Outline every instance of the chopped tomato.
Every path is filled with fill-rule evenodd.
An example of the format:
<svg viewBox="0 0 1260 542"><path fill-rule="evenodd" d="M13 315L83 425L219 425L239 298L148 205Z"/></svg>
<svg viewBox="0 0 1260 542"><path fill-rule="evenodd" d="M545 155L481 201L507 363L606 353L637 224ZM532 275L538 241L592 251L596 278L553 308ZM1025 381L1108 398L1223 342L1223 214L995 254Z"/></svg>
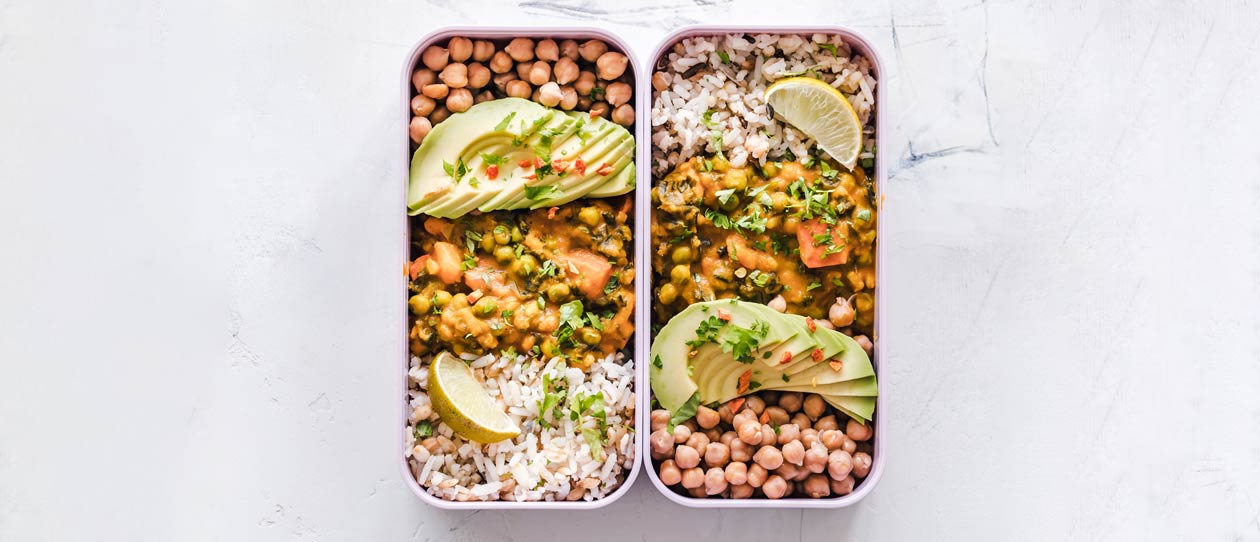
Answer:
<svg viewBox="0 0 1260 542"><path fill-rule="evenodd" d="M561 260L560 265L577 284L579 289L587 299L593 300L602 298L604 289L612 274L612 267L606 258L585 250L576 249L557 257Z"/></svg>
<svg viewBox="0 0 1260 542"><path fill-rule="evenodd" d="M816 362L822 361L823 357L823 351L820 349L815 349L811 354L811 358Z"/></svg>
<svg viewBox="0 0 1260 542"><path fill-rule="evenodd" d="M717 309L717 315L720 320L728 322L730 321L732 317L729 311L722 309Z"/></svg>
<svg viewBox="0 0 1260 542"><path fill-rule="evenodd" d="M843 360L832 360L829 364L833 371L838 372L842 371L843 365Z"/></svg>
<svg viewBox="0 0 1260 542"><path fill-rule="evenodd" d="M833 225L827 224L820 219L815 218L801 223L797 231L801 260L808 268L817 268L847 263L852 247L847 244L847 233L849 229L848 223L840 223Z"/></svg>
<svg viewBox="0 0 1260 542"><path fill-rule="evenodd" d="M613 172L612 166L607 163L603 163L596 171L599 175L603 176L607 176Z"/></svg>
<svg viewBox="0 0 1260 542"><path fill-rule="evenodd" d="M535 169L543 167L545 163L541 157L535 157L534 161L534 165Z"/></svg>
<svg viewBox="0 0 1260 542"><path fill-rule="evenodd" d="M584 161L579 157L573 163L574 169L580 176L585 174L586 165Z"/></svg>
<svg viewBox="0 0 1260 542"><path fill-rule="evenodd" d="M568 167L568 162L561 160L557 160L552 162L552 166L555 171L559 173L560 172L564 172Z"/></svg>
<svg viewBox="0 0 1260 542"><path fill-rule="evenodd" d="M770 420L769 413L767 410L763 410L763 412L758 419L759 423L764 424L768 424Z"/></svg>
<svg viewBox="0 0 1260 542"><path fill-rule="evenodd" d="M523 178L531 180L537 179L537 175L535 174L531 174L523 177Z"/></svg>
<svg viewBox="0 0 1260 542"><path fill-rule="evenodd" d="M793 355L790 351L785 351L779 364L786 364L792 361Z"/></svg>
<svg viewBox="0 0 1260 542"><path fill-rule="evenodd" d="M746 401L746 398L740 397L729 402L728 405L729 408L732 413L738 412L742 408Z"/></svg>
<svg viewBox="0 0 1260 542"><path fill-rule="evenodd" d="M417 279L421 270L423 270L425 262L431 257L428 255L422 255L410 263L409 268L409 275L411 280Z"/></svg>
<svg viewBox="0 0 1260 542"><path fill-rule="evenodd" d="M499 172L498 165L489 165L486 169L487 177L491 180L495 180Z"/></svg>
<svg viewBox="0 0 1260 542"><path fill-rule="evenodd" d="M438 278L445 284L453 284L460 281L462 275L460 250L456 245L446 242L435 242L433 248L431 255L437 263L439 267L437 274Z"/></svg>
<svg viewBox="0 0 1260 542"><path fill-rule="evenodd" d="M525 159L518 162L518 166L522 168L530 167L531 166L533 162L529 159Z"/></svg>
<svg viewBox="0 0 1260 542"><path fill-rule="evenodd" d="M451 230L453 226L452 222L448 220L434 217L430 217L424 221L424 228L426 232L436 236L440 236L445 239L449 239Z"/></svg>
<svg viewBox="0 0 1260 542"><path fill-rule="evenodd" d="M812 333L816 332L817 326L816 321L812 318L807 318L807 326L810 332Z"/></svg>
<svg viewBox="0 0 1260 542"><path fill-rule="evenodd" d="M554 219L559 209L559 207L551 207L548 211L547 215L548 219Z"/></svg>
<svg viewBox="0 0 1260 542"><path fill-rule="evenodd" d="M737 393L742 394L746 393L749 389L750 385L750 381L752 374L752 370L750 369L745 371L741 374L739 378L738 383Z"/></svg>

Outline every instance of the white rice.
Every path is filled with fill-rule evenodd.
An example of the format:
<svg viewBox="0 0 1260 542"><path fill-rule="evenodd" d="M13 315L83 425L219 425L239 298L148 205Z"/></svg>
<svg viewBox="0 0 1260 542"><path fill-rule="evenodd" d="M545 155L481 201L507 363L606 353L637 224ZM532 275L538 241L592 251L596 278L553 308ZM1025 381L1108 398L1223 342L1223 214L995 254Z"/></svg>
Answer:
<svg viewBox="0 0 1260 542"><path fill-rule="evenodd" d="M874 158L874 91L876 83L869 59L855 54L839 36L814 35L729 34L685 39L673 47L657 70L667 85L663 90L655 90L651 115L653 152L652 166L654 175L666 174L679 163L699 154L723 152L732 164L740 168L752 161L764 165L766 161L784 158L789 150L796 157L806 157L814 141L785 123L774 121L764 98L765 89L778 78L799 75L813 75L835 87L848 98L864 125L865 141L861 159ZM721 135L722 149L713 146L718 131ZM684 79L683 75L695 65L700 69ZM704 118L706 111L713 111L707 125ZM718 52L725 53L731 62L725 62ZM828 49L835 46L835 55Z"/></svg>
<svg viewBox="0 0 1260 542"><path fill-rule="evenodd" d="M460 438L433 413L427 391L428 359L412 358L408 379L411 413L406 430L404 453L418 482L432 495L455 501L509 500L514 501L596 500L615 491L635 461L633 423L634 417L633 362L618 354L596 362L588 371L568 367L560 357L544 362L520 356L484 356L468 360L487 391L522 430L521 435L508 441L485 445ZM599 422L588 414L570 418L578 397L597 393L604 395L606 426L602 445L594 452L582 434L582 429L598 429ZM563 394L558 415L539 421L539 408L544 396L543 376L551 380L556 391ZM434 435L416 442L415 427L422 419L430 422Z"/></svg>

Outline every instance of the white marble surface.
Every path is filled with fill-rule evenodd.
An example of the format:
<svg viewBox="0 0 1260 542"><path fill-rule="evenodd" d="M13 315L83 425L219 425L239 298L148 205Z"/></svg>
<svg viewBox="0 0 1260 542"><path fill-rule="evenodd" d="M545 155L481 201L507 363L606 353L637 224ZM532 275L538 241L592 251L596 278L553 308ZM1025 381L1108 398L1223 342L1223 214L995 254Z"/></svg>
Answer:
<svg viewBox="0 0 1260 542"><path fill-rule="evenodd" d="M1238 2L886 2L746 2L661 0L645 9L623 1L234 1L217 3L0 0L0 301L0 540L914 540L1260 540L1260 101L1260 6ZM595 513L449 513L427 508L401 485L394 444L397 235L397 74L406 49L424 33L448 24L577 24L591 20L627 37L641 57L670 29L688 23L838 23L863 32L880 47L888 67L884 153L896 160L886 187L887 304L882 383L887 400L888 471L878 489L860 505L843 511L699 511L674 508L643 478L621 502Z"/></svg>

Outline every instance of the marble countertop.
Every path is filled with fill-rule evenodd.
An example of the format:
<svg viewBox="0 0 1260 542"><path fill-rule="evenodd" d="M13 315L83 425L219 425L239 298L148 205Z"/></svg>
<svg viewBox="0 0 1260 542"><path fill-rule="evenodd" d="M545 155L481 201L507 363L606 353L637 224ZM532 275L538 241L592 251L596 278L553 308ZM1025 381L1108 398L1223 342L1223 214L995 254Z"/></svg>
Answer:
<svg viewBox="0 0 1260 542"><path fill-rule="evenodd" d="M1255 138L1260 121L1260 6L1238 2L1161 3L958 1L764 3L715 0L631 2L582 0L173 3L154 0L84 3L0 1L0 247L0 369L0 540L574 540L1260 540L1260 157ZM676 508L642 478L622 500L593 513L446 512L425 507L400 481L394 441L396 328L389 325L399 305L390 278L401 258L396 228L398 72L407 49L424 34L445 24L599 25L627 38L642 59L671 28L689 24L844 24L870 37L887 62L884 155L892 160L886 185L886 301L881 386L887 398L887 473L872 495L854 508L834 511L703 511Z"/></svg>

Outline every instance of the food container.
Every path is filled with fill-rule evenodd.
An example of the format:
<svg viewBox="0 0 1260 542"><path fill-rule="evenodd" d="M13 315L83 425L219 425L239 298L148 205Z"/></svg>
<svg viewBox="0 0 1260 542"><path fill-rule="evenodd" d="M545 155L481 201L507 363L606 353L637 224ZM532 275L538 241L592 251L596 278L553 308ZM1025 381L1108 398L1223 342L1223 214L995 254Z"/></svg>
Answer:
<svg viewBox="0 0 1260 542"><path fill-rule="evenodd" d="M404 262L399 262L402 267L410 260L410 230L406 204L411 159L413 150L408 131L408 124L412 115L409 102L415 94L410 78L419 62L422 51L429 45L459 36L475 39L504 40L521 37L586 40L599 39L624 53L629 59L627 69L635 79L636 87L642 88L639 66L631 49L622 39L602 30L585 27L451 27L433 32L422 39L410 50L402 67L398 134L400 145L397 166L400 177L398 208ZM504 501L476 501L462 502L445 500L426 493L414 477L402 453L405 440L403 430L407 425L407 375L410 359L408 335L407 281L405 275L398 285L402 323L399 337L400 359L397 388L400 393L395 427L399 436L391 453L397 453L401 474L408 487L427 504L440 508L458 510L516 509L591 510L606 506L624 495L637 477L641 464L637 457L620 486L608 496L592 501L542 501L526 502ZM646 242L638 233L640 227L646 223L648 215L643 210L648 190L643 189L642 179L648 179L648 167L640 158L636 165L636 177L640 182L634 193L636 204L636 236L634 249L636 274L639 278L636 287L636 325L639 330L647 329L647 312L644 308L648 288L643 280L648 266L645 259ZM636 414L634 422L634 450L642 450L641 427L645 427L642 413L647 404L645 384L636 385ZM648 333L638 332L632 340L637 366L635 376L636 384L647 382L647 373L638 357L646 354L649 348ZM642 120L636 123L635 139L640 149L645 143ZM641 91L633 100L636 111L642 112L647 101Z"/></svg>
<svg viewBox="0 0 1260 542"><path fill-rule="evenodd" d="M641 439L640 457L646 465L647 476L661 493L674 502L689 507L706 508L840 508L853 505L867 496L881 478L885 463L885 415L879 414L874 421L875 435L870 473L852 493L838 498L728 499L702 499L678 494L661 481L651 459L649 438ZM643 107L639 108L638 137L640 141L651 141L650 115L652 95L651 76L659 59L678 42L686 38L734 33L803 34L820 34L838 35L856 51L870 60L877 79L884 75L879 57L874 47L856 32L841 27L803 26L768 27L764 26L688 26L669 34L648 58L638 82L638 97ZM874 324L875 352L871 360L878 373L880 344L884 341L880 324L884 310L883 282L885 274L881 265L884 249L882 238L886 218L881 209L880 219L877 223L876 274L878 287L875 294L877 311ZM882 79L876 86L876 148L883 148L881 141L886 128L882 111L887 107ZM649 427L650 395L643 386L640 393L639 427ZM878 192L886 178L886 158L876 152L873 180ZM641 265L639 288L640 295L650 299L654 290L650 282L652 278L647 265ZM649 177L643 176L636 205L641 209L651 209ZM639 307L640 329L651 329L653 299ZM640 171L651 171L646 167L651 158L651 146L639 145ZM636 234L639 239L650 239L650 221L640 221ZM876 413L882 413L886 403L887 388L882 388L876 400ZM639 382L648 382L647 364L639 366ZM651 343L648 339L640 348L644 353ZM640 256L640 264L645 264L644 258Z"/></svg>

